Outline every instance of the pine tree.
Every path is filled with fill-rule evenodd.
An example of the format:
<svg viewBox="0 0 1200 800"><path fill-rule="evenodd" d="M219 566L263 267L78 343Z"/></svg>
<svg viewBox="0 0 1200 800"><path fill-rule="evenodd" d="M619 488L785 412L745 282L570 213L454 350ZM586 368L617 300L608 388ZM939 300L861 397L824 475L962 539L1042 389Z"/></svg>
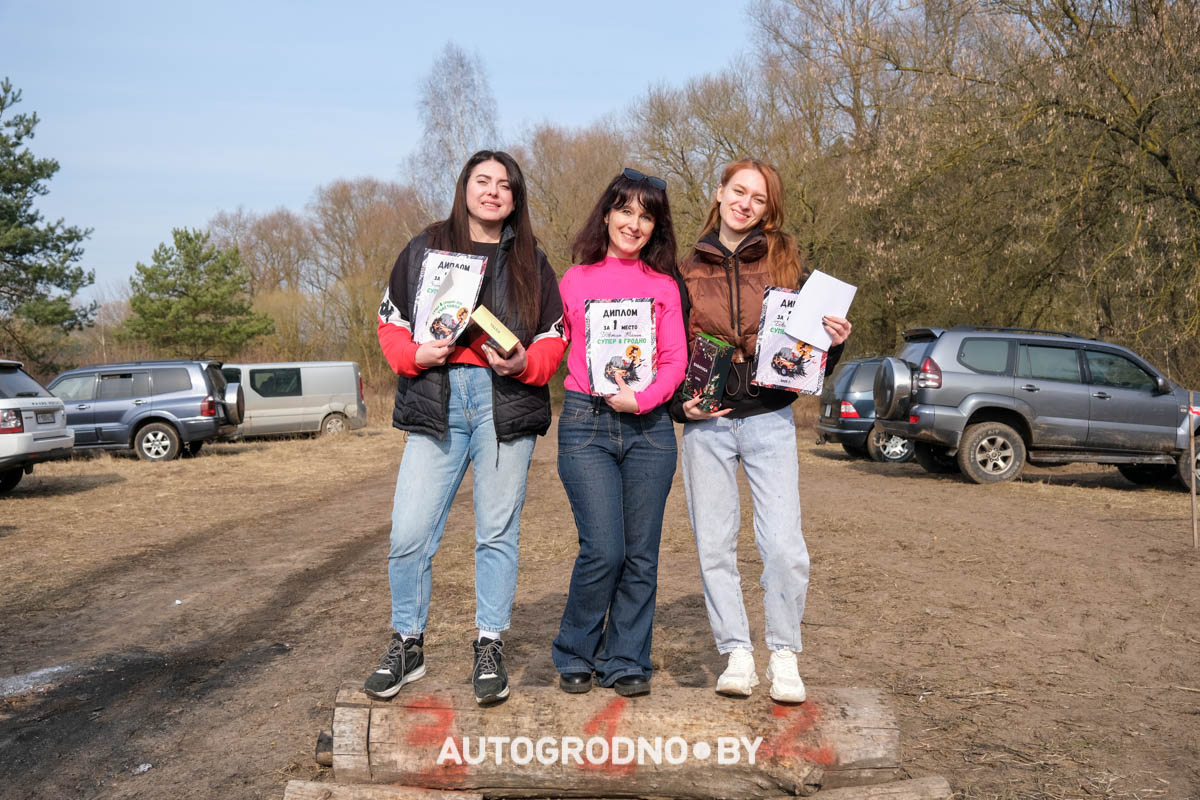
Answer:
<svg viewBox="0 0 1200 800"><path fill-rule="evenodd" d="M269 316L252 311L248 297L249 275L236 248L222 250L211 244L209 234L199 230L173 229L173 247L161 243L154 251L152 265L136 264L136 276L131 277L130 315L121 331L124 337L143 340L165 354L195 359L233 356L251 339L272 333L274 326Z"/></svg>

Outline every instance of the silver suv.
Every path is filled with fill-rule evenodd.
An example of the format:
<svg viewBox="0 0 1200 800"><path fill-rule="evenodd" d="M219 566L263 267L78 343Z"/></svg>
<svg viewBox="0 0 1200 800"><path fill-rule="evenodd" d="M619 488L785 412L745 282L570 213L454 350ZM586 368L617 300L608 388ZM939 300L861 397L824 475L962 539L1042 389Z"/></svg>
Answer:
<svg viewBox="0 0 1200 800"><path fill-rule="evenodd" d="M1200 459L1189 462L1189 419L1194 426L1198 417L1188 414L1188 394L1132 351L1118 345L1058 332L1018 329L960 326L949 329L921 328L904 331L905 343L896 357L885 359L877 372L874 393L878 423L885 432L915 440L915 459L929 472L961 472L977 484L1014 480L1027 462L1039 465L1088 462L1117 466L1125 477L1138 484L1165 482L1175 478L1188 487L1188 475L1200 476Z"/></svg>
<svg viewBox="0 0 1200 800"><path fill-rule="evenodd" d="M67 426L63 402L51 394L22 369L22 362L0 360L0 495L9 492L18 485L24 474L32 472L33 465L45 461L70 457L73 447L75 433Z"/></svg>

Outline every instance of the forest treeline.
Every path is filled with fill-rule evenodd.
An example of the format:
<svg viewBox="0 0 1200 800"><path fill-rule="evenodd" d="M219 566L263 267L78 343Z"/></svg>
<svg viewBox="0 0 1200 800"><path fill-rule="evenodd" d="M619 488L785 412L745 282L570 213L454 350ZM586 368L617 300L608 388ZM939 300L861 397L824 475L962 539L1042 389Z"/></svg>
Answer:
<svg viewBox="0 0 1200 800"><path fill-rule="evenodd" d="M513 153L526 171L535 233L560 274L571 264L569 242L601 188L624 165L666 178L680 242L694 242L724 163L751 154L775 163L784 179L790 227L809 265L857 285L850 353L891 352L905 328L969 323L1071 331L1131 346L1180 382L1200 387L1200 15L1196 1L1017 0L893 2L885 0L764 0L750 7L755 39L738 63L680 86L653 86L627 109L581 129L543 123L512 142L484 141L462 133L494 126L494 104L480 65L451 46L425 86L426 137L400 183L373 178L343 179L316 189L308 207L257 214L235 209L218 213L208 226L213 242L240 252L254 308L274 320L274 332L226 358L356 359L373 382L391 375L375 341L375 313L392 263L408 239L442 212L457 169L476 145L498 146ZM79 361L139 355L136 345L114 343L111 334L124 312L118 302L102 310L94 327L73 335ZM445 131L427 125L438 114Z"/></svg>

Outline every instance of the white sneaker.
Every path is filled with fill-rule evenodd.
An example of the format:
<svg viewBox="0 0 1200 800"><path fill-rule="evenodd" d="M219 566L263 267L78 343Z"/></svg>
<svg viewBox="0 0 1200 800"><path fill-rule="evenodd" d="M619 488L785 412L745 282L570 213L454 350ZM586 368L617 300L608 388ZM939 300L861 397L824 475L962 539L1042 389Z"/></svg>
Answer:
<svg viewBox="0 0 1200 800"><path fill-rule="evenodd" d="M773 699L780 702L803 703L806 698L806 691L804 683L798 673L796 654L789 650L778 650L772 652L767 671L767 677L771 682L770 694Z"/></svg>
<svg viewBox="0 0 1200 800"><path fill-rule="evenodd" d="M759 683L751 651L745 648L739 647L729 653L727 667L717 681L716 692L720 694L735 696L751 696L752 688Z"/></svg>

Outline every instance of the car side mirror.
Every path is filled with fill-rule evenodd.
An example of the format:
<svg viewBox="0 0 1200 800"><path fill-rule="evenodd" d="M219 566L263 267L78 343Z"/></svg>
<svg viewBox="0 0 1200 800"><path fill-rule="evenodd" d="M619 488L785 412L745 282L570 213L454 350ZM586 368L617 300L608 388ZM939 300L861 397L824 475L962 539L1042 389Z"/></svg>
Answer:
<svg viewBox="0 0 1200 800"><path fill-rule="evenodd" d="M1156 376L1156 394L1162 395L1170 393L1171 389L1166 379L1161 376Z"/></svg>

